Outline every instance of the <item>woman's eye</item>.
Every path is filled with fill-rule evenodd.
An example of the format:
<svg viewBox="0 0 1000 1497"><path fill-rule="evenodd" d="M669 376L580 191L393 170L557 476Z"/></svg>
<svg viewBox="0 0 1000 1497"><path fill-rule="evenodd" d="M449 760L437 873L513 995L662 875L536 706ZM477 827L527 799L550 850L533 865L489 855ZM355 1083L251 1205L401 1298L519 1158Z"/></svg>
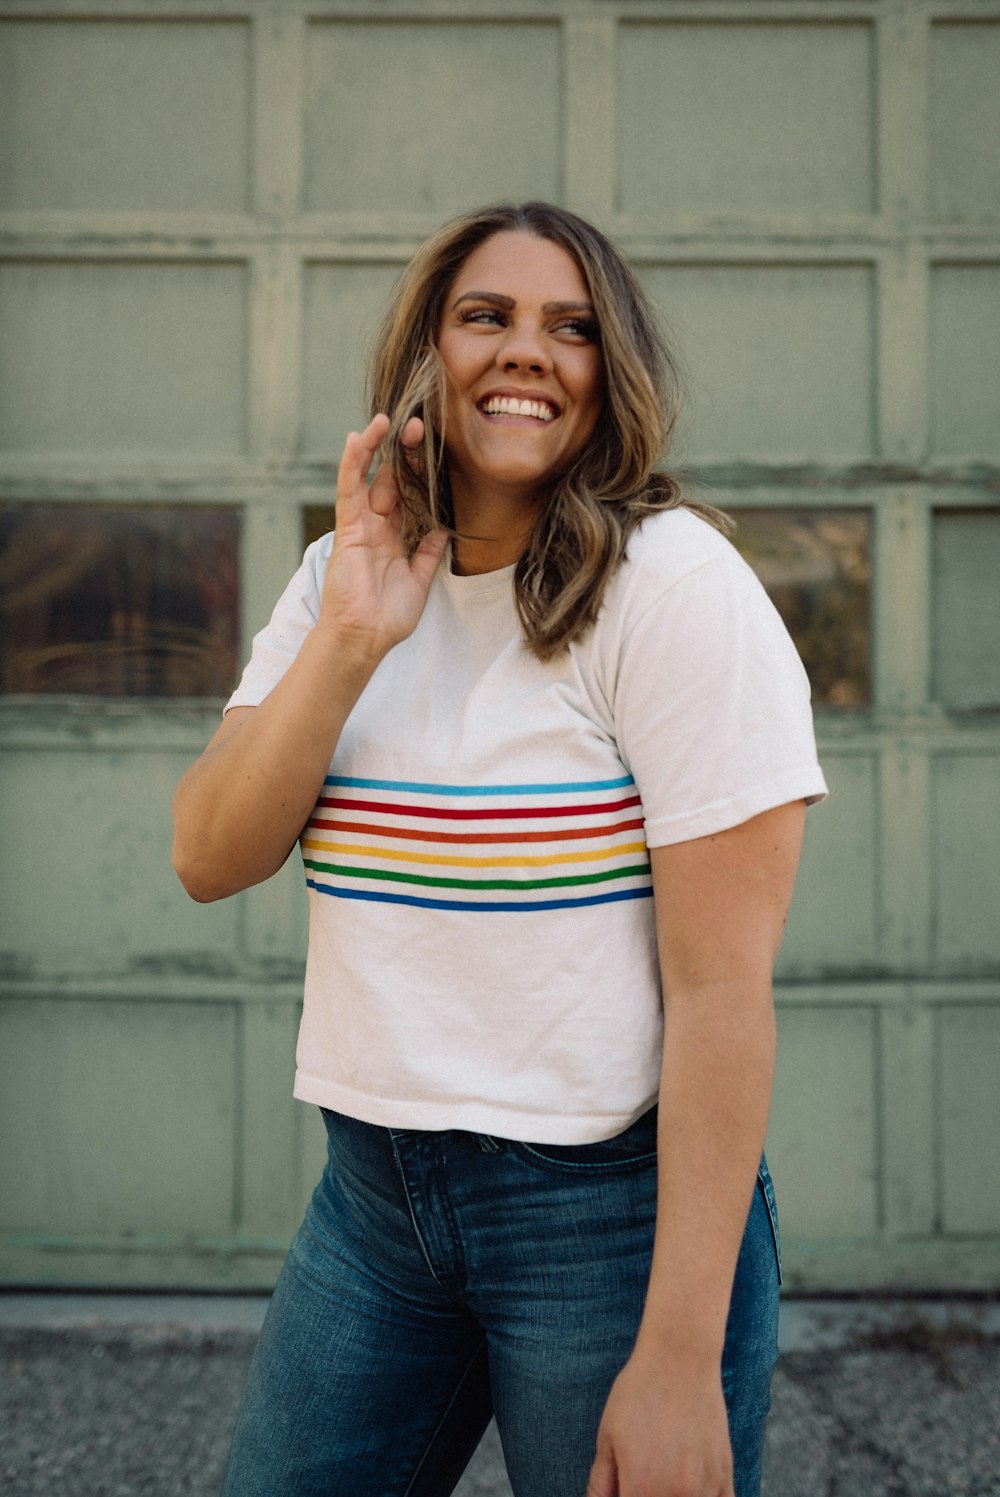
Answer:
<svg viewBox="0 0 1000 1497"><path fill-rule="evenodd" d="M461 324L473 323L504 325L504 315L501 311L491 308L480 308L463 311L460 318Z"/></svg>
<svg viewBox="0 0 1000 1497"><path fill-rule="evenodd" d="M596 322L592 319L582 318L568 318L552 325L549 330L551 334L567 334L581 341L598 342L599 332ZM509 321L507 313L501 309L490 307L472 308L461 311L459 319L460 325L468 324L498 327L506 327Z"/></svg>
<svg viewBox="0 0 1000 1497"><path fill-rule="evenodd" d="M595 322L585 319L571 319L560 324L557 330L565 331L588 341L596 342L598 338L598 328Z"/></svg>

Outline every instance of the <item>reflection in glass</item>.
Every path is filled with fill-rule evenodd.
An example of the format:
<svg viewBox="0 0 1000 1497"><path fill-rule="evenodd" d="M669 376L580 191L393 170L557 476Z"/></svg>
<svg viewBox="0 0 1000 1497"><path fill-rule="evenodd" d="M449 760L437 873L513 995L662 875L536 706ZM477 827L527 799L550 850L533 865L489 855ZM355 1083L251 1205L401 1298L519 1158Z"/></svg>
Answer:
<svg viewBox="0 0 1000 1497"><path fill-rule="evenodd" d="M332 530L334 521L334 513L332 503L320 506L305 506L302 511L302 539L303 549Z"/></svg>
<svg viewBox="0 0 1000 1497"><path fill-rule="evenodd" d="M733 540L762 581L791 634L810 676L814 705L831 708L860 708L870 702L870 520L868 512L856 509L741 509L733 512L739 526Z"/></svg>
<svg viewBox="0 0 1000 1497"><path fill-rule="evenodd" d="M78 693L120 697L198 697L226 695L231 689L237 668L238 608L238 512L229 508L180 505L18 504L0 506L0 690L4 693Z"/></svg>

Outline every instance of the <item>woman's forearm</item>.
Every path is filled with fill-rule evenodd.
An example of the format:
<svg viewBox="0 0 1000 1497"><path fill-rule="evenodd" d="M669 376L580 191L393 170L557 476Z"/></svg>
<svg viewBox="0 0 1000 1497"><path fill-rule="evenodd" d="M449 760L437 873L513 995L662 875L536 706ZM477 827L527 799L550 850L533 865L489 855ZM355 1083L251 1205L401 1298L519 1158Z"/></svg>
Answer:
<svg viewBox="0 0 1000 1497"><path fill-rule="evenodd" d="M712 1359L718 1372L734 1272L765 1138L774 1070L775 1040L772 975L794 886L804 823L804 804L792 801L715 835L651 851L664 1008L664 1040L660 1096L660 1176L653 1266L641 1337L673 1355Z"/></svg>
<svg viewBox="0 0 1000 1497"><path fill-rule="evenodd" d="M231 712L203 755L182 778L174 798L174 867L189 895L200 901L218 900L267 878L282 866L312 811L344 725L378 662L346 651L315 629L305 640L290 670L259 707Z"/></svg>
<svg viewBox="0 0 1000 1497"><path fill-rule="evenodd" d="M659 1114L659 1187L656 1236L647 1300L638 1345L695 1369L719 1369L734 1273L764 1142L773 1080L775 1029L769 976L750 981L712 984L667 1000Z"/></svg>
<svg viewBox="0 0 1000 1497"><path fill-rule="evenodd" d="M587 1497L631 1497L641 1492L711 1497L733 1497L733 1467L722 1381L722 1360L732 1283L765 1131L774 1051L770 982L741 980L732 984L709 981L690 989L674 988L667 999L659 1124L659 1184L655 1243L645 1306L633 1352L613 1385L600 1426Z"/></svg>

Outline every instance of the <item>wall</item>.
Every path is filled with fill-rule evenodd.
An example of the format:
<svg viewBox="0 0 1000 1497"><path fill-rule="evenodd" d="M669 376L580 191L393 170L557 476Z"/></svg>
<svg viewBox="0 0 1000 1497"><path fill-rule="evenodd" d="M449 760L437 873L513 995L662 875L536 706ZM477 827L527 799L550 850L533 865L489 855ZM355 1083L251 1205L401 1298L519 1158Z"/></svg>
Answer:
<svg viewBox="0 0 1000 1497"><path fill-rule="evenodd" d="M0 4L0 498L10 506L138 505L183 527L202 511L237 530L240 655L299 559L305 510L328 506L341 434L360 419L361 344L381 298L420 238L450 212L501 196L555 198L598 220L630 253L684 351L694 387L681 455L692 476L758 537L762 573L781 578L782 535L798 556L798 575L858 588L851 618L817 623L812 648L833 674L817 720L832 799L814 812L778 989L780 1068L768 1151L780 1191L788 1283L811 1288L996 1286L1000 1272L1000 1154L995 1139L1000 1010L996 835L1000 826L1000 396L1000 4L987 0L507 0L502 7L462 0L172 3ZM322 1157L317 1120L290 1096L304 929L298 869L219 907L187 903L169 868L169 796L215 726L222 692L205 696L13 691L0 700L0 1129L0 1274L13 1283L258 1287L270 1283Z"/></svg>

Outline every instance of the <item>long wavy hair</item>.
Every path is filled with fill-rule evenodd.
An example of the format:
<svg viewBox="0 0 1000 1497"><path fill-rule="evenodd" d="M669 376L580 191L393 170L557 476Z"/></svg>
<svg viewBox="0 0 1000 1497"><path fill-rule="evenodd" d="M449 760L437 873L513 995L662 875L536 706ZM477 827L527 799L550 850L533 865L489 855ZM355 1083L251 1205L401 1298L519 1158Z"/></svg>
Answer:
<svg viewBox="0 0 1000 1497"><path fill-rule="evenodd" d="M368 370L369 411L389 413L393 422L381 449L401 492L404 543L411 554L423 536L438 525L455 532L445 452L447 415L445 372L436 346L445 302L460 267L476 248L500 232L524 232L558 244L574 258L588 287L594 309L605 373L605 401L594 432L566 469L553 477L550 497L541 510L514 573L514 595L526 643L540 660L550 659L583 634L596 619L607 584L624 556L628 538L646 515L685 506L725 532L732 524L719 510L684 494L676 477L653 466L666 450L679 411L680 382L676 363L664 341L645 293L620 253L599 230L568 210L541 201L502 203L465 214L443 226L424 242L400 277L374 343ZM402 446L401 430L413 415L424 419L424 438L415 455Z"/></svg>

